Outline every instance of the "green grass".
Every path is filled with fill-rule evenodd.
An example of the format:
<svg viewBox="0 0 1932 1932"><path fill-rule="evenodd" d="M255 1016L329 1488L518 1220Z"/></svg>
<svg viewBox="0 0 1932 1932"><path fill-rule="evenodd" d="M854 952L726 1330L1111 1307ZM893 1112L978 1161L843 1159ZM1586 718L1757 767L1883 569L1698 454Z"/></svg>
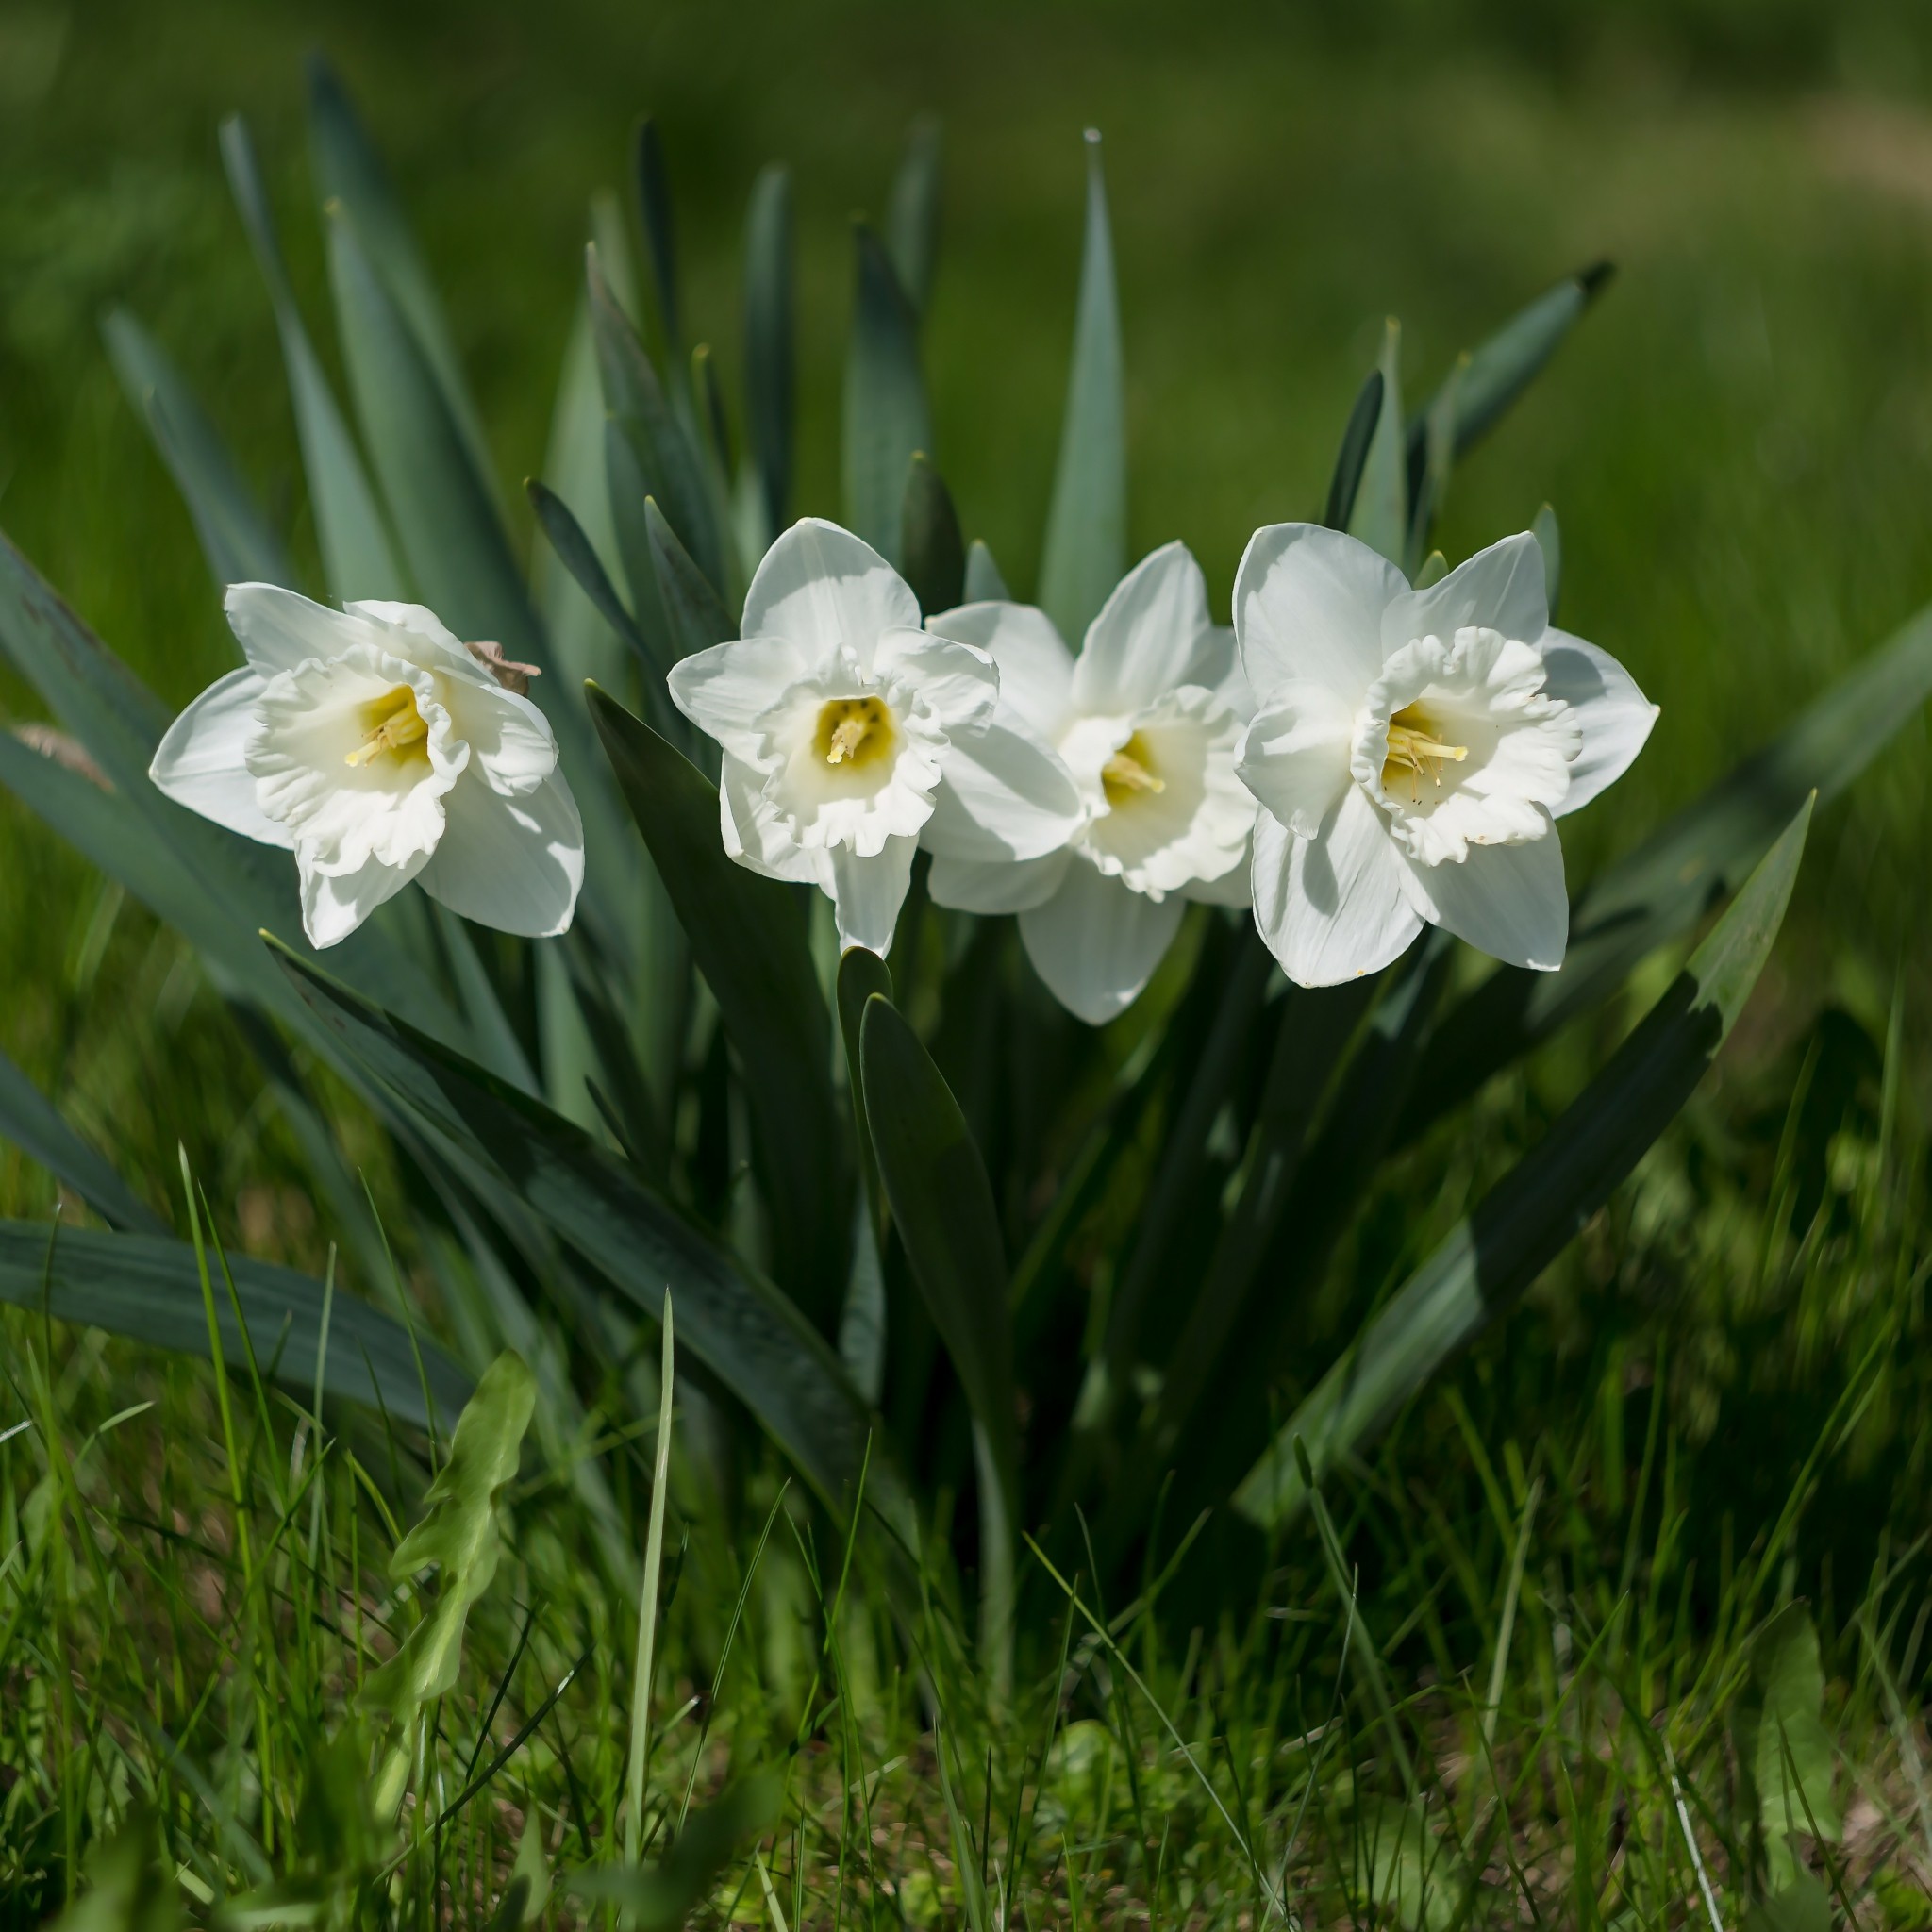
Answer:
<svg viewBox="0 0 1932 1932"><path fill-rule="evenodd" d="M1381 10L1379 37L1237 8L1209 21L1150 8L674 9L341 7L325 18L192 0L0 17L0 525L159 691L179 702L227 665L227 639L191 528L98 347L100 310L126 302L183 364L272 506L300 498L271 324L219 176L213 125L234 106L254 121L311 316L325 310L298 129L299 54L320 39L355 81L426 240L509 485L541 463L590 190L620 182L634 111L663 119L697 325L733 364L739 214L758 165L789 158L801 195L803 508L834 509L850 208L878 206L907 121L934 108L947 125L946 236L927 351L941 458L971 531L1030 584L1050 483L1075 270L1083 125L1105 128L1129 360L1134 548L1185 537L1222 599L1254 525L1310 511L1385 311L1400 312L1417 382L1560 272L1609 254L1620 277L1524 408L1456 481L1443 538L1454 556L1556 504L1565 535L1565 621L1627 661L1665 713L1636 773L1574 827L1574 875L1628 848L1925 599L1932 415L1923 27L1882 8L1635 8L1602 29L1501 9ZM1338 1557L1306 1526L1251 1574L1209 1523L1157 1593L1078 1607L1029 1560L1013 1703L990 1707L941 1561L913 1616L865 1537L850 1552L771 1464L719 1468L692 1396L675 1435L645 1838L761 1762L786 1779L763 1864L733 1863L711 1912L784 1924L1262 1924L1271 1890L1306 1924L1367 1922L1365 1832L1414 1799L1433 1872L1394 1900L1398 1919L1600 1925L1702 1923L1701 1860L1724 1927L1743 1920L1757 1857L1733 1717L1750 1704L1754 1633L1781 1604L1807 1601L1820 1635L1843 1838L1815 1858L1833 1899L1866 1924L1932 1924L1932 1807L1920 1769L1931 1430L1924 1305L1926 729L1917 719L1817 831L1789 927L1721 1076L1533 1299L1329 1496ZM638 1591L568 1480L531 1453L505 1502L506 1546L394 1834L360 1816L354 1691L420 1613L387 1559L422 1504L434 1447L230 1379L225 1417L210 1371L0 1312L0 1924L35 1924L76 1889L90 1841L151 1803L187 1913L310 1863L371 1879L355 1906L371 1924L486 1923L528 1824L558 1873L625 1842ZM332 1232L194 955L0 800L0 1041L178 1224L177 1141L235 1246L322 1271ZM1546 1124L1605 1042L1568 1040L1394 1169L1335 1266L1338 1294L1391 1282ZM654 1361L612 1363L581 1442L642 1548L656 1441L608 1420L655 1412ZM411 1266L400 1194L374 1124L333 1089L331 1110ZM44 1213L52 1183L0 1147L0 1212Z"/></svg>

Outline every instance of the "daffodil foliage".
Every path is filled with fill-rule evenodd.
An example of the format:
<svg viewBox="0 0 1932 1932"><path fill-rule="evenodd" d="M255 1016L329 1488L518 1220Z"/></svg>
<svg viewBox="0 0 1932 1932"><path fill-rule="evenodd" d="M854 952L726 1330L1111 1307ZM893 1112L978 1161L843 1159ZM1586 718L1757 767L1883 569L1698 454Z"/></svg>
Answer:
<svg viewBox="0 0 1932 1932"><path fill-rule="evenodd" d="M1641 754L1657 714L1616 655L1557 626L1560 548L1553 511L1450 567L1432 534L1457 461L1518 400L1605 283L1602 268L1561 279L1475 348L1411 418L1393 329L1345 425L1332 475L1291 478L1319 515L1252 531L1226 610L1178 541L1131 557L1120 325L1098 140L1090 140L1069 397L1035 602L1016 593L947 491L924 384L940 178L929 135L856 248L841 503L796 502L792 194L781 167L752 187L741 314L711 318L742 362L689 342L661 142L647 126L637 152L650 280L601 200L525 571L448 323L369 139L332 75L311 74L312 148L346 398L339 396L287 277L245 125L229 123L221 148L284 348L321 575L305 578L159 344L122 315L108 342L192 509L237 647L235 668L176 716L0 546L0 647L51 717L0 740L0 780L196 945L303 1146L341 1251L340 1290L233 1257L231 1296L55 1106L0 1066L0 1126L108 1221L67 1254L32 1228L0 1228L0 1294L184 1348L219 1344L314 1398L381 1402L398 1425L434 1428L506 1346L534 1376L532 1447L596 1506L614 1579L632 1574L634 1539L596 1454L672 1291L691 1493L730 1513L747 1457L777 1459L835 1520L862 1510L900 1566L957 1563L996 1687L1029 1620L1024 1537L1111 1585L1166 1561L1205 1509L1227 1553L1254 1549L1526 1289L1682 1106L1735 1021L1774 941L1808 821L1932 691L1932 617L1923 616L1704 798L1596 878L1569 876L1560 832ZM1384 1160L1696 928L1688 964L1574 1107L1374 1319L1341 1257ZM378 1307L389 1254L304 1071L320 1063L348 1083L393 1138L417 1224L392 1233L434 1288L443 1340Z"/></svg>

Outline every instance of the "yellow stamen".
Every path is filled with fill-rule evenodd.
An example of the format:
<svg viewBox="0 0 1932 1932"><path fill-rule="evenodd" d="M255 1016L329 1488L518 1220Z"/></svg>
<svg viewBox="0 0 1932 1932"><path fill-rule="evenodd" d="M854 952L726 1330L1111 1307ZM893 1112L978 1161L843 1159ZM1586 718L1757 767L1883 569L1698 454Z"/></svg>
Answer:
<svg viewBox="0 0 1932 1932"><path fill-rule="evenodd" d="M400 685L361 708L360 722L366 734L361 743L344 756L347 765L358 768L385 753L401 754L427 738L428 728L418 708L413 689Z"/></svg>
<svg viewBox="0 0 1932 1932"><path fill-rule="evenodd" d="M1396 711L1391 721L1388 733L1388 746L1382 776L1385 788L1392 789L1398 772L1407 771L1411 803L1419 802L1421 780L1425 776L1440 790L1443 761L1464 762L1468 756L1468 747L1446 743L1435 735L1441 727L1419 702Z"/></svg>
<svg viewBox="0 0 1932 1932"><path fill-rule="evenodd" d="M896 737L889 709L881 700L871 695L853 698L829 700L821 708L814 738L814 750L826 765L858 770L891 755Z"/></svg>
<svg viewBox="0 0 1932 1932"><path fill-rule="evenodd" d="M1158 794L1165 791L1165 781L1157 774L1151 751L1141 735L1136 732L1103 764L1101 775L1104 793L1110 808L1117 808L1136 795L1145 793Z"/></svg>

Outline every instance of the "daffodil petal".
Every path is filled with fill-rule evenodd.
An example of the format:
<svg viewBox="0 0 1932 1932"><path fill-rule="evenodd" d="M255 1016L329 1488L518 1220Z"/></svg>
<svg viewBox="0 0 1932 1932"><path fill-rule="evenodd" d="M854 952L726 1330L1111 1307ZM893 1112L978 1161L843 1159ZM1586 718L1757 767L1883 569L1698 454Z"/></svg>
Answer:
<svg viewBox="0 0 1932 1932"><path fill-rule="evenodd" d="M581 819L567 786L554 774L526 793L507 797L472 779L455 786L444 798L445 832L418 876L424 890L459 915L496 930L526 937L551 937L568 930L583 879L584 857Z"/></svg>
<svg viewBox="0 0 1932 1932"><path fill-rule="evenodd" d="M1242 666L1257 701L1264 704L1280 684L1307 679L1325 684L1345 703L1355 707L1380 672L1384 657L1382 620L1386 608L1409 588L1398 569L1367 545L1342 533L1307 524L1281 524L1256 530L1239 565L1232 605Z"/></svg>
<svg viewBox="0 0 1932 1932"><path fill-rule="evenodd" d="M1058 890L1043 903L1020 913L1020 931L1027 955L1042 981L1064 1007L1089 1024L1102 1024L1123 1011L1142 991L1174 937L1185 910L1185 901L1174 894L1157 902L1099 872L1091 864L1077 861L1070 866Z"/></svg>
<svg viewBox="0 0 1932 1932"><path fill-rule="evenodd" d="M257 581L229 585L225 597L225 614L250 664L265 680L312 658L331 659L357 643L380 644L379 627L279 586Z"/></svg>
<svg viewBox="0 0 1932 1932"><path fill-rule="evenodd" d="M1403 879L1408 898L1421 917L1443 927L1480 951L1511 965L1551 972L1561 966L1567 942L1569 910L1560 841L1553 826L1543 837L1522 843L1469 847L1466 860L1429 866L1404 863Z"/></svg>
<svg viewBox="0 0 1932 1932"><path fill-rule="evenodd" d="M750 633L741 640L722 643L690 656L672 667L667 679L670 694L682 713L729 752L749 764L757 760L763 731L760 723L782 691L810 675L812 665L792 638Z"/></svg>
<svg viewBox="0 0 1932 1932"><path fill-rule="evenodd" d="M1154 703L1179 685L1217 688L1225 677L1232 654L1227 638L1210 624L1204 574L1185 545L1174 541L1149 554L1120 581L1090 625L1074 671L1073 702L1077 710L1091 714L1129 713Z"/></svg>
<svg viewBox="0 0 1932 1932"><path fill-rule="evenodd" d="M720 790L722 841L727 855L758 874L795 883L817 884L830 893L829 874L823 849L804 849L795 842L791 828L764 792L764 776L726 753L722 759Z"/></svg>
<svg viewBox="0 0 1932 1932"><path fill-rule="evenodd" d="M372 858L351 872L323 872L313 863L305 845L296 847L300 883L300 899L306 936L318 951L337 944L350 936L375 909L418 876L428 857L420 852L404 864L392 866Z"/></svg>
<svg viewBox="0 0 1932 1932"><path fill-rule="evenodd" d="M1250 723L1239 752L1241 778L1263 808L1302 838L1314 837L1350 776L1350 753L1355 723L1353 711L1324 684L1299 679L1278 687Z"/></svg>
<svg viewBox="0 0 1932 1932"><path fill-rule="evenodd" d="M150 778L169 798L248 839L290 850L297 843L292 831L262 811L254 777L245 765L244 753L264 682L251 667L230 673L197 697L175 720L160 741L150 768Z"/></svg>
<svg viewBox="0 0 1932 1932"><path fill-rule="evenodd" d="M1299 839L1269 812L1261 813L1255 831L1253 880L1256 922L1264 941L1291 981L1312 987L1342 983L1381 969L1402 954L1419 933L1424 919L1404 890L1405 869L1376 807L1351 782L1331 808L1312 839Z"/></svg>
<svg viewBox="0 0 1932 1932"><path fill-rule="evenodd" d="M1542 549L1531 533L1519 533L1497 541L1465 560L1438 583L1424 590L1407 591L1388 605L1382 620L1382 640L1386 652L1392 652L1421 637L1434 635L1447 642L1460 627L1474 625L1500 632L1506 639L1534 643L1542 636L1549 620Z"/></svg>
<svg viewBox="0 0 1932 1932"><path fill-rule="evenodd" d="M1035 607L990 601L959 607L927 620L927 631L975 647L990 656L998 669L1000 702L1034 730L1049 740L1057 738L1069 716L1074 659L1047 614Z"/></svg>
<svg viewBox="0 0 1932 1932"><path fill-rule="evenodd" d="M990 722L999 694L999 674L987 654L965 644L918 629L897 629L878 636L868 670L882 680L898 679L916 689L921 698L932 707L947 733L970 729Z"/></svg>
<svg viewBox="0 0 1932 1932"><path fill-rule="evenodd" d="M1555 815L1562 816L1590 802L1625 771L1645 743L1658 713L1623 665L1606 651L1552 626L1543 633L1542 646L1546 669L1545 692L1573 706L1582 729L1582 747L1570 768L1570 786Z"/></svg>
<svg viewBox="0 0 1932 1932"><path fill-rule="evenodd" d="M549 780L558 767L558 749L552 726L534 702L490 682L448 691L454 728L470 744L473 756L471 769L494 793L513 797L531 793Z"/></svg>
<svg viewBox="0 0 1932 1932"><path fill-rule="evenodd" d="M996 722L952 737L931 815L920 833L920 842L936 855L984 861L1034 859L1062 848L1085 820L1085 808L1071 774L1058 754L1029 732Z"/></svg>
<svg viewBox="0 0 1932 1932"><path fill-rule="evenodd" d="M845 846L830 848L828 858L839 943L841 950L857 946L883 955L890 947L896 921L908 889L917 840L892 837L878 855L860 858Z"/></svg>
<svg viewBox="0 0 1932 1932"><path fill-rule="evenodd" d="M1076 863L1072 852L1062 849L1035 859L987 861L934 855L927 886L934 902L950 908L986 915L1017 914L1043 903L1058 891L1070 868Z"/></svg>
<svg viewBox="0 0 1932 1932"><path fill-rule="evenodd" d="M869 672L872 643L886 630L919 627L918 601L906 582L878 553L853 534L824 520L807 517L780 535L766 553L747 590L741 629L742 637L783 636L813 659L844 644L852 648Z"/></svg>

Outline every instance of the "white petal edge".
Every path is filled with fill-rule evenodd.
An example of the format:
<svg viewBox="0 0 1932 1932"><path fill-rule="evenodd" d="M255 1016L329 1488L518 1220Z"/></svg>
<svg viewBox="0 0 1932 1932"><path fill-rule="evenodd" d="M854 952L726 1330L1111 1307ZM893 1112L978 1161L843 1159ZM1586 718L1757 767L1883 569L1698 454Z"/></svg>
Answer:
<svg viewBox="0 0 1932 1932"><path fill-rule="evenodd" d="M1047 615L1037 608L1007 602L988 601L961 606L927 620L927 631L985 651L998 668L1001 702L1043 737L1055 739L1069 717L1074 657Z"/></svg>
<svg viewBox="0 0 1932 1932"><path fill-rule="evenodd" d="M347 938L381 905L395 895L419 874L428 856L420 854L406 866L388 866L373 858L353 873L325 874L314 869L299 846L296 854L300 879L300 898L306 936L316 950L327 949Z"/></svg>
<svg viewBox="0 0 1932 1932"><path fill-rule="evenodd" d="M1541 641L1546 669L1545 692L1574 707L1583 731L1582 749L1570 769L1570 788L1556 813L1559 818L1587 804L1624 773L1642 748L1659 713L1619 661L1598 647L1553 626L1545 631Z"/></svg>
<svg viewBox="0 0 1932 1932"><path fill-rule="evenodd" d="M196 698L172 724L157 750L148 774L158 790L175 802L253 841L288 849L294 848L295 837L286 826L265 815L259 805L256 781L246 767L243 754L256 706L265 689L261 677L249 666L228 674Z"/></svg>
<svg viewBox="0 0 1932 1932"><path fill-rule="evenodd" d="M1023 912L1044 903L1058 891L1070 867L1078 862L1069 851L1058 851L1036 859L1018 861L983 861L935 855L928 876L928 891L936 904L954 909L992 916Z"/></svg>
<svg viewBox="0 0 1932 1932"><path fill-rule="evenodd" d="M839 944L841 952L857 945L883 956L890 948L896 921L908 889L917 840L895 836L876 857L858 858L847 846L835 847L827 854Z"/></svg>
<svg viewBox="0 0 1932 1932"><path fill-rule="evenodd" d="M1255 836L1253 879L1256 923L1265 944L1291 979L1307 988L1343 983L1381 969L1402 954L1418 935L1424 920L1404 891L1404 865L1373 802L1351 782L1311 839L1299 839L1269 812L1259 814Z"/></svg>
<svg viewBox="0 0 1932 1932"><path fill-rule="evenodd" d="M941 783L934 796L933 810L920 835L920 843L937 856L990 862L1037 859L1063 847L1086 821L1085 808L1070 772L1057 753L1031 733L995 721L986 727L954 737L943 759Z"/></svg>
<svg viewBox="0 0 1932 1932"><path fill-rule="evenodd" d="M671 695L681 712L732 755L749 763L756 759L763 734L756 725L788 687L808 675L817 662L788 637L749 634L741 640L721 643L689 656L672 667L666 679Z"/></svg>
<svg viewBox="0 0 1932 1932"><path fill-rule="evenodd" d="M902 577L875 550L843 528L824 519L804 518L777 537L758 566L746 592L741 636L773 635L788 638L814 659L842 644L849 645L869 670L872 642L885 630L919 627L921 617L916 597Z"/></svg>
<svg viewBox="0 0 1932 1932"><path fill-rule="evenodd" d="M458 914L494 930L530 938L554 937L569 929L584 874L583 826L573 795L560 774L554 774L527 793L507 798L469 774L444 796L445 832L418 877L423 889Z"/></svg>
<svg viewBox="0 0 1932 1932"><path fill-rule="evenodd" d="M1368 545L1345 534L1308 524L1280 524L1255 531L1237 570L1233 607L1241 664L1257 703L1266 703L1276 687L1288 681L1310 680L1325 684L1351 708L1357 706L1383 663L1382 616L1389 604L1409 589L1400 571Z"/></svg>
<svg viewBox="0 0 1932 1932"><path fill-rule="evenodd" d="M722 758L720 791L721 835L725 851L735 861L762 875L790 882L820 885L830 895L829 871L824 851L801 848L780 820L777 808L763 797L763 776L727 753Z"/></svg>
<svg viewBox="0 0 1932 1932"><path fill-rule="evenodd" d="M1522 532L1500 541L1469 558L1437 584L1395 599L1385 611L1382 634L1385 649L1391 652L1421 637L1434 634L1448 642L1459 627L1474 625L1495 629L1508 639L1535 644L1549 624L1542 549L1533 535Z"/></svg>
<svg viewBox="0 0 1932 1932"><path fill-rule="evenodd" d="M1327 686L1305 679L1279 686L1250 722L1237 753L1239 775L1262 807L1301 838L1314 837L1350 777L1350 756L1356 715Z"/></svg>
<svg viewBox="0 0 1932 1932"><path fill-rule="evenodd" d="M229 624L250 664L265 679L311 658L332 658L358 642L381 644L379 626L323 605L275 584L245 581L226 588L224 608Z"/></svg>
<svg viewBox="0 0 1932 1932"><path fill-rule="evenodd" d="M1086 714L1126 714L1152 704L1181 684L1216 688L1226 675L1225 641L1209 621L1205 575L1185 544L1174 541L1150 553L1120 581L1090 625L1074 667L1072 694L1074 708Z"/></svg>
<svg viewBox="0 0 1932 1932"><path fill-rule="evenodd" d="M881 678L904 679L930 706L948 733L970 729L991 722L999 694L999 673L988 654L964 643L918 629L900 629L880 634L871 664Z"/></svg>
<svg viewBox="0 0 1932 1932"><path fill-rule="evenodd" d="M1157 903L1082 861L1071 865L1058 891L1040 905L1020 914L1021 940L1038 974L1060 1004L1088 1024L1103 1024L1124 1011L1143 990L1177 933L1186 903L1175 893Z"/></svg>
<svg viewBox="0 0 1932 1932"><path fill-rule="evenodd" d="M1553 827L1542 838L1516 844L1470 847L1466 860L1425 867L1404 863L1404 886L1419 915L1504 963L1540 971L1556 971L1561 966L1567 942L1569 910L1559 838Z"/></svg>

